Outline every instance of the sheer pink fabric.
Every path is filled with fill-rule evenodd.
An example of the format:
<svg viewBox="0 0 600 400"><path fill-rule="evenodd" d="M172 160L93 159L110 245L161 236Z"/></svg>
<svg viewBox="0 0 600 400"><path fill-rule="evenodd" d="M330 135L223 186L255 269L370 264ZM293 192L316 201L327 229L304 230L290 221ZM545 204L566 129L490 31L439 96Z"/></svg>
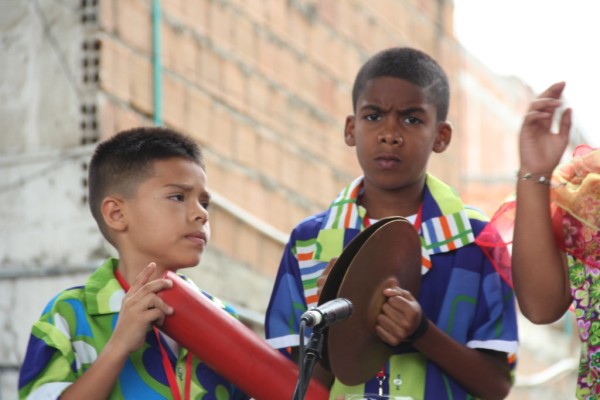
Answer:
<svg viewBox="0 0 600 400"><path fill-rule="evenodd" d="M568 163L558 166L553 173L551 184L550 206L554 232L557 244L562 249L589 267L600 269L600 150L585 145L576 148L572 158ZM514 197L505 202L494 215L488 225L476 240L492 261L500 275L512 286L512 280L510 256L513 235L516 203Z"/></svg>

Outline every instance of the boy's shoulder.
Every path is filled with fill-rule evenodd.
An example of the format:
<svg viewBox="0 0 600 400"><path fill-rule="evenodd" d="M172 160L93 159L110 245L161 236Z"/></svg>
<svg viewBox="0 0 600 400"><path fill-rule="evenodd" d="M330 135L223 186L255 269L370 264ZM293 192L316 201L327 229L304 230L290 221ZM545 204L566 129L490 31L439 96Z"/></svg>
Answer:
<svg viewBox="0 0 600 400"><path fill-rule="evenodd" d="M69 305L69 307L76 303L83 303L85 300L85 286L81 285L77 286L74 286L61 291L52 298L46 305L42 313L44 315L55 311L60 308L64 305Z"/></svg>
<svg viewBox="0 0 600 400"><path fill-rule="evenodd" d="M314 214L302 220L297 224L293 230L292 235L298 237L302 237L306 235L311 235L319 231L324 224L324 222L327 217L329 210L325 210L315 214Z"/></svg>

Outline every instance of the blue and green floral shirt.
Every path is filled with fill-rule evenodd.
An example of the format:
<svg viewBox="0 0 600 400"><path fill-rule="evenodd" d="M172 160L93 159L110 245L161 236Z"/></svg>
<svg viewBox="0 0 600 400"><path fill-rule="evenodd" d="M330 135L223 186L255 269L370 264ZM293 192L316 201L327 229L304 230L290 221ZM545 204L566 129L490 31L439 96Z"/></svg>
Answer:
<svg viewBox="0 0 600 400"><path fill-rule="evenodd" d="M66 388L80 377L94 362L112 335L125 293L114 274L119 261L111 258L90 276L85 285L68 289L62 292L49 302L38 321L34 323L19 379L19 397L29 399L57 399ZM173 398L163 365L158 338L150 327L143 347L132 353L121 372L109 398L114 400L129 399L164 399ZM234 386L194 356L192 360L190 399L247 399ZM161 334L161 339L175 373L180 393L184 389L187 349L181 347L175 355ZM235 311L219 300L202 291L201 292L219 306L237 318ZM199 290L189 279L183 277L190 285Z"/></svg>

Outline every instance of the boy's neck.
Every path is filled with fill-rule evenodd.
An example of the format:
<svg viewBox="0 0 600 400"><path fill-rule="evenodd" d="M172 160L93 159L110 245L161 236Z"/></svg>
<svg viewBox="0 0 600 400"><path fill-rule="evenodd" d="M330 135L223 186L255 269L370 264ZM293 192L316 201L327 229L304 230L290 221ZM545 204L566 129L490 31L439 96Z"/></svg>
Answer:
<svg viewBox="0 0 600 400"><path fill-rule="evenodd" d="M358 203L366 209L369 218L376 219L380 219L392 216L401 216L406 217L417 214L422 201L423 187L420 191L414 190L405 190L405 189L394 191L377 190L365 187L364 193L358 198Z"/></svg>
<svg viewBox="0 0 600 400"><path fill-rule="evenodd" d="M119 264L117 269L125 281L130 285L134 283L136 278L144 269L150 262L139 262L128 260L123 259L119 259ZM156 268L154 272L150 277L148 281L154 280L158 278L165 273L168 268L157 264Z"/></svg>

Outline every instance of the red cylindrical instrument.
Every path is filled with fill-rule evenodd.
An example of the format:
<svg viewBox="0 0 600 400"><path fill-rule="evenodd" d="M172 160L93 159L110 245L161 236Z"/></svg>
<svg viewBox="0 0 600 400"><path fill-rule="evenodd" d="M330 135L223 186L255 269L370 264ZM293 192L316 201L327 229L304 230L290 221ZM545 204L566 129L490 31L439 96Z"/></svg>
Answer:
<svg viewBox="0 0 600 400"><path fill-rule="evenodd" d="M187 349L225 378L233 383L248 395L258 400L279 400L292 399L298 376L298 366L276 350L247 327L193 288L173 272L169 271L164 277L173 281L173 287L159 292L159 296L174 309L174 313L166 318L160 329ZM311 381L305 396L306 400L326 400L329 396L328 390L315 381Z"/></svg>

